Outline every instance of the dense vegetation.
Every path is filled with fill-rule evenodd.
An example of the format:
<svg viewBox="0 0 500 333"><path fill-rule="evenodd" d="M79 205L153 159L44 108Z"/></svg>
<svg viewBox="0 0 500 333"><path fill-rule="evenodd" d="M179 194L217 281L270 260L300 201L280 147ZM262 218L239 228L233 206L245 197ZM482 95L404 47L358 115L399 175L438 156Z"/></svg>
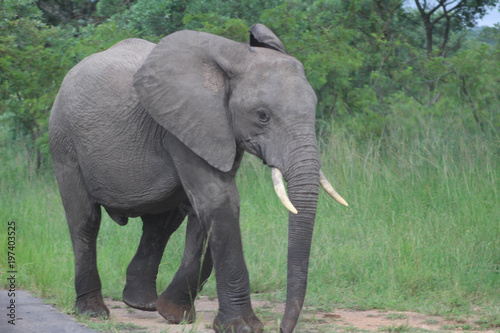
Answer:
<svg viewBox="0 0 500 333"><path fill-rule="evenodd" d="M307 301L324 307L383 308L410 309L442 314L465 314L480 307L486 327L499 327L500 201L498 181L500 174L500 26L473 29L476 19L499 1L412 1L415 6L404 6L403 0L289 0L97 0L48 0L44 1L6 0L0 3L0 155L2 161L0 191L0 220L18 220L19 266L20 286L54 299L58 306L70 311L74 298L71 245L50 164L47 128L51 106L65 73L85 56L105 49L123 38L138 37L157 42L164 35L180 29L199 29L245 42L248 28L257 21L268 25L282 40L290 53L303 62L309 81L319 97L317 130L324 170L331 174L338 189L351 205L346 209L320 197ZM269 171L252 158L245 158L238 180L242 202L242 231L253 291L284 300L286 232L286 214L274 197L267 177L261 177ZM99 262L105 295L120 298L127 265L138 242L140 222L121 227L106 218L99 237ZM179 263L183 241L182 231L172 240L160 269L159 289L165 287ZM5 258L5 239L0 236L1 256ZM205 292L215 294L212 280Z"/></svg>
<svg viewBox="0 0 500 333"><path fill-rule="evenodd" d="M105 49L116 42L128 37L140 37L155 41L172 32L181 29L199 29L243 41L247 40L247 30L254 22L263 22L279 35L290 52L304 63L308 78L319 97L318 116L321 120L334 118L366 136L390 135L385 124L393 119L416 126L421 116L439 121L452 118L471 132L496 130L500 127L499 88L500 26L486 28L475 34L468 30L485 11L499 1L415 1L415 7L403 6L403 0L362 0L350 1L320 0L316 1L250 0L243 1L187 0L99 0L47 0L43 1L7 0L0 4L0 79L1 94L0 119L8 122L16 135L28 135L28 147L38 153L34 161L38 168L47 154L47 123L52 103L65 73L85 56Z"/></svg>

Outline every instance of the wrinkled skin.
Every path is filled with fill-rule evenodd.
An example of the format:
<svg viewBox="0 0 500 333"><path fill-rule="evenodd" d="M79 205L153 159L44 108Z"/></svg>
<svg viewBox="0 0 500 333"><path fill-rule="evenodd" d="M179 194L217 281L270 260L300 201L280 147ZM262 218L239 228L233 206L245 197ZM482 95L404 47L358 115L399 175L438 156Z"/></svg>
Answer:
<svg viewBox="0 0 500 333"><path fill-rule="evenodd" d="M101 219L101 206L120 225L126 224L129 217L142 217L143 234L136 254L128 267L123 299L129 306L144 310L156 310L171 323L195 320L193 301L214 268L220 309L212 327L217 331L262 332L263 326L252 310L248 274L243 256L239 222L239 198L235 180L235 175L244 152L256 155L268 165L280 169L288 185L289 197L299 214L289 216L288 268L286 309L281 327L282 332L293 332L305 298L311 239L316 211L320 163L317 150L314 126L317 99L305 77L302 64L287 53L281 41L264 25L255 25L251 30L250 44L238 43L202 32L184 31L167 36L157 45L138 39L125 40L105 51L86 58L68 73L57 96L50 118L50 143L54 166L72 241L75 258L76 309L80 313L103 317L110 314L101 296L101 285L96 264L96 241ZM158 266L169 237L179 226L187 215L188 221L185 252L179 269L169 287L158 297L156 291Z"/></svg>

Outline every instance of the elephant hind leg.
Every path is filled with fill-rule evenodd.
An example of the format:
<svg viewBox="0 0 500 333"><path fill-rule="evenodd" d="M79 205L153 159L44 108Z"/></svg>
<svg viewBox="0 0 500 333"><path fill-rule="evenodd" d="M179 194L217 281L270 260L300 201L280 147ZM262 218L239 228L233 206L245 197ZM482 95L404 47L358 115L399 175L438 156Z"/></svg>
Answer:
<svg viewBox="0 0 500 333"><path fill-rule="evenodd" d="M186 215L185 211L178 208L165 214L151 215L145 215L141 217L143 222L143 233L136 253L129 265L127 271L126 284L123 293L123 300L128 306L145 311L155 311L157 298L156 283L158 268L166 245L172 233L176 231L183 221Z"/></svg>
<svg viewBox="0 0 500 333"><path fill-rule="evenodd" d="M194 322L196 315L194 305L194 301L197 295L201 290L211 273L213 265L210 250L207 243L207 235L205 229L193 212L189 217L187 226L185 248L181 264L171 283L158 299L157 304L157 310L170 324L178 324L182 322Z"/></svg>
<svg viewBox="0 0 500 333"><path fill-rule="evenodd" d="M75 306L76 312L82 314L94 317L109 317L109 311L103 300L101 292L101 283L97 269L96 242L101 220L101 207L93 202L84 185L80 174L78 165L76 163L70 167L56 168L56 174L72 242L75 260L75 288L77 296Z"/></svg>

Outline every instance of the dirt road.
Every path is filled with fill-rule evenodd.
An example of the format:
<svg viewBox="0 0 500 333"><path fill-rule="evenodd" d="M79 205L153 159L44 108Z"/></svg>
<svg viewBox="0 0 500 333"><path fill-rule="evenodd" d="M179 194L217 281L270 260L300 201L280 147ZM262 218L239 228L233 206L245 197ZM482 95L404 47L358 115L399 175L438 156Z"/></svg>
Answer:
<svg viewBox="0 0 500 333"><path fill-rule="evenodd" d="M447 320L441 317L425 315L419 313L375 310L365 311L354 311L341 309L330 312L318 311L313 308L305 308L296 330L297 333L322 332L326 333L337 332L433 332L437 331L442 332L495 332L481 330L474 318L455 320ZM195 302L197 313L197 321L190 325L168 325L162 317L155 312L145 312L132 309L118 301L105 300L111 311L112 321L135 326L134 331L141 332L161 333L165 332L172 333L184 333L189 332L210 333L214 332L210 328L218 307L217 300L211 300L206 297L202 297ZM279 332L278 320L282 317L284 310L284 303L272 304L267 301L257 301L254 296L252 303L258 317L263 320L267 332Z"/></svg>
<svg viewBox="0 0 500 333"><path fill-rule="evenodd" d="M337 332L464 332L462 331L493 333L494 331L481 330L477 322L477 318L471 318L456 320L449 320L436 316L432 316L411 312L383 311L376 310L364 311L355 311L340 309L329 312L322 311L312 308L305 308L296 330L297 333L322 332L326 333ZM0 332L11 333L96 333L78 322L72 317L59 312L52 306L24 291L16 291L15 325L9 324L9 299L5 290L0 293L1 314L0 325ZM117 324L110 332L177 333L197 332L202 333L212 333L211 324L215 316L218 306L217 300L212 300L204 296L196 301L197 319L194 324L186 325L168 325L164 319L156 312L147 312L131 309L122 302L109 299L104 300L111 311L111 321ZM284 310L284 304L258 300L254 296L252 302L256 313L263 321L267 332L278 332L279 321ZM95 324L104 323L101 319L94 319Z"/></svg>

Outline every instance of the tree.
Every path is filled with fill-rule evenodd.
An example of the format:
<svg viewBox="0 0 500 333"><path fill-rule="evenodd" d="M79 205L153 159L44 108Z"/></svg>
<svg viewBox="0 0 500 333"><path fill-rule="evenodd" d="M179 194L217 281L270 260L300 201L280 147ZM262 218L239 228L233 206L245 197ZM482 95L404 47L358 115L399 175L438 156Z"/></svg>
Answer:
<svg viewBox="0 0 500 333"><path fill-rule="evenodd" d="M432 55L434 46L433 37L435 32L435 28L438 23L444 21L444 29L442 33L442 42L439 46L439 55L444 55L447 44L449 40L450 31L452 27L459 29L466 27L473 27L478 19L482 18L486 14L487 10L496 6L499 0L414 0L424 26L425 27L427 52L428 56Z"/></svg>
<svg viewBox="0 0 500 333"><path fill-rule="evenodd" d="M146 38L155 41L159 38L178 30L182 30L183 26L182 19L187 5L190 1L178 0L137 0L127 9L112 16L110 20L116 23L117 25L126 29L132 29L136 30L138 34L136 37Z"/></svg>
<svg viewBox="0 0 500 333"><path fill-rule="evenodd" d="M198 14L211 13L233 19L239 19L245 21L250 25L257 23L263 11L267 9L272 9L285 2L284 0L227 0L223 1L217 0L190 0L186 13L194 16Z"/></svg>
<svg viewBox="0 0 500 333"><path fill-rule="evenodd" d="M35 3L42 12L45 19L45 22L51 25L70 24L76 27L89 22L93 22L95 18L96 6L97 2L92 0L40 0Z"/></svg>
<svg viewBox="0 0 500 333"><path fill-rule="evenodd" d="M131 30L124 30L111 23L104 23L96 27L92 25L79 28L80 32L76 34L76 29L70 26L49 26L43 22L43 14L33 1L27 0L10 1L0 2L0 67L0 119L4 123L9 125L14 137L26 137L26 150L33 159L33 167L38 170L48 152L48 123L50 111L60 85L66 73L78 62L88 55L105 49L117 42L128 37L133 37L136 32Z"/></svg>
<svg viewBox="0 0 500 333"><path fill-rule="evenodd" d="M116 14L125 10L130 10L133 0L99 0L97 3L97 15L104 17L110 17Z"/></svg>
<svg viewBox="0 0 500 333"><path fill-rule="evenodd" d="M72 30L63 30L57 27L48 27L41 20L42 14L32 1L20 0L0 3L0 28L3 32L0 36L0 117L6 122L10 122L15 130L16 137L23 135L27 137L26 148L30 155L34 155L34 168L39 169L42 163L44 154L43 150L47 143L47 134L48 116L58 88L66 71L73 63L68 51L71 41Z"/></svg>

